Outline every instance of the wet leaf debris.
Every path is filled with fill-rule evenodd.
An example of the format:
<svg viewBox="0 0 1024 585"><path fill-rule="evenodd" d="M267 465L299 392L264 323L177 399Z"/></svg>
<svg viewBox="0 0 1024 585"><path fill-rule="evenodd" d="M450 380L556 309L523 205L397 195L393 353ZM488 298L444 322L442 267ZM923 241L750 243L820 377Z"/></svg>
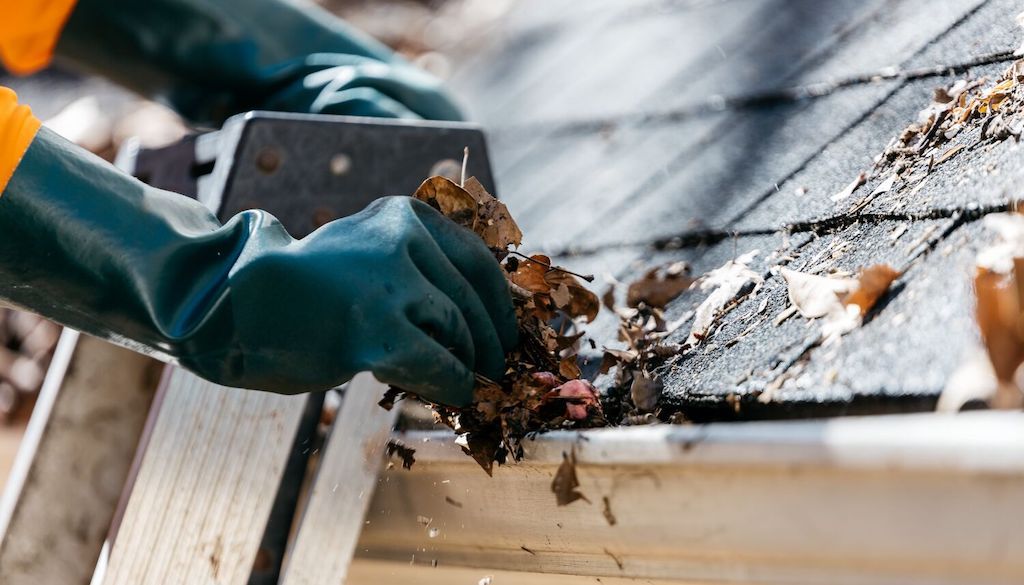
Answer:
<svg viewBox="0 0 1024 585"><path fill-rule="evenodd" d="M518 322L520 343L507 357L504 379L497 381L478 376L472 404L462 410L433 404L434 419L456 431L458 444L487 472L491 474L494 462L503 463L508 459L518 460L522 455L521 441L530 434L554 429L598 427L606 424L596 390L590 381L583 379L578 360L583 324L593 321L600 310L600 299L580 282L591 278L552 264L550 258L542 255L527 256L515 250L521 243L522 233L504 205L492 196L472 177L459 184L445 177L435 176L424 181L414 195L479 236L503 268L512 294ZM400 390L395 389L381 402L384 407L391 406Z"/></svg>

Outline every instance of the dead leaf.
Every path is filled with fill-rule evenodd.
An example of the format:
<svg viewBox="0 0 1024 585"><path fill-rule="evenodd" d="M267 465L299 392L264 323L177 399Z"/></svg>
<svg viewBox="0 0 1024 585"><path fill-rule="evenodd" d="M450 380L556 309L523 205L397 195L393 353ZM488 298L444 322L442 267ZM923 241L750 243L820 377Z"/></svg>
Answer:
<svg viewBox="0 0 1024 585"><path fill-rule="evenodd" d="M960 144L949 149L942 154L939 158L935 160L935 164L940 164L952 158L963 150L965 147L964 145Z"/></svg>
<svg viewBox="0 0 1024 585"><path fill-rule="evenodd" d="M568 309L572 300L572 294L567 284L562 283L558 285L551 290L550 295L557 308L565 310Z"/></svg>
<svg viewBox="0 0 1024 585"><path fill-rule="evenodd" d="M856 287L857 281L853 279L837 278L831 278L803 273L783 267L780 271L787 284L790 302L803 317L810 319L819 318L837 312L843 311L843 304L841 298Z"/></svg>
<svg viewBox="0 0 1024 585"><path fill-rule="evenodd" d="M593 321L597 316L600 310L600 301L596 295L584 286L575 276L556 267L554 267L545 274L545 281L551 287L560 289L564 287L569 299L564 305L555 299L553 290L552 297L558 308L566 312L571 318L584 317L588 323Z"/></svg>
<svg viewBox="0 0 1024 585"><path fill-rule="evenodd" d="M401 458L403 468L410 471L415 462L414 456L416 449L408 447L401 441L394 439L389 439L386 445L386 451L388 458L397 454Z"/></svg>
<svg viewBox="0 0 1024 585"><path fill-rule="evenodd" d="M390 411L394 407L395 403L403 397L404 392L396 388L389 386L382 398L378 403L378 405L388 411Z"/></svg>
<svg viewBox="0 0 1024 585"><path fill-rule="evenodd" d="M478 216L476 200L464 189L449 179L438 176L428 178L422 183L413 195L416 198L427 203L439 211L447 218L471 230L476 230Z"/></svg>
<svg viewBox="0 0 1024 585"><path fill-rule="evenodd" d="M789 297L793 307L804 317L810 319L822 318L822 334L825 345L836 342L841 336L860 326L865 315L888 290L892 283L900 274L888 265L880 264L863 269L857 279L824 277L799 272L783 267L780 271L787 283Z"/></svg>
<svg viewBox="0 0 1024 585"><path fill-rule="evenodd" d="M567 454L563 452L563 461L556 472L551 485L551 490L556 496L556 501L558 506L565 506L579 500L590 502L578 489L580 485L577 475L576 468L576 460L574 451Z"/></svg>
<svg viewBox="0 0 1024 585"><path fill-rule="evenodd" d="M899 277L900 273L887 264L877 264L862 270L858 279L856 288L842 300L846 306L856 305L860 310L861 315L867 314L888 290L893 282Z"/></svg>
<svg viewBox="0 0 1024 585"><path fill-rule="evenodd" d="M610 285L608 289L602 294L601 301L603 305L609 310L614 311L615 295L615 285Z"/></svg>
<svg viewBox="0 0 1024 585"><path fill-rule="evenodd" d="M643 370L641 370L634 378L630 390L632 400L634 404L639 411L644 413L653 411L657 406L662 394L664 387L663 382L655 375Z"/></svg>
<svg viewBox="0 0 1024 585"><path fill-rule="evenodd" d="M565 379L574 380L580 376L580 370L577 361L576 356L571 356L563 359L559 364L559 372Z"/></svg>
<svg viewBox="0 0 1024 585"><path fill-rule="evenodd" d="M675 263L669 266L652 268L640 279L630 284L627 293L627 306L636 307L642 303L654 308L663 308L671 301L690 287L695 280L688 275L688 267L683 263Z"/></svg>
<svg viewBox="0 0 1024 585"><path fill-rule="evenodd" d="M883 181L872 191L871 195L873 196L885 193L892 189L894 185L897 178L897 174L893 173L888 178Z"/></svg>
<svg viewBox="0 0 1024 585"><path fill-rule="evenodd" d="M442 177L430 177L415 194L453 220L473 230L490 249L508 279L519 330L519 344L506 355L504 377L497 382L477 376L473 402L464 408L452 408L435 404L431 405L436 421L453 429L457 436L456 443L490 475L495 462L502 464L510 456L517 461L523 454L522 440L531 434L556 428L604 426L605 421L596 392L589 383L578 379L581 375L575 353L584 332L575 321L579 318L595 319L600 309L600 300L576 278L593 279L551 265L550 258L542 255L524 256L509 249L520 245L522 234L505 205L490 195L476 179L467 179L462 186ZM557 331L551 326L555 316L565 316Z"/></svg>
<svg viewBox="0 0 1024 585"><path fill-rule="evenodd" d="M754 293L763 282L762 277L748 268L748 264L759 254L759 250L754 250L710 272L701 280L700 289L704 291L712 291L696 310L690 334L684 344L689 347L697 346L706 336L712 325L722 313L724 308L746 289L750 288L750 294Z"/></svg>
<svg viewBox="0 0 1024 585"><path fill-rule="evenodd" d="M507 250L509 246L516 248L520 247L523 234L509 212L505 204L488 193L475 177L470 177L465 181L464 188L478 203L480 220L479 229L476 230L488 247L502 251Z"/></svg>
<svg viewBox="0 0 1024 585"><path fill-rule="evenodd" d="M1017 369L1024 361L1024 342L1021 338L1020 321L1020 308L1015 283L1012 276L1002 275L981 269L975 277L975 291L977 299L976 315L982 339L998 380L1003 383L1012 382Z"/></svg>
<svg viewBox="0 0 1024 585"><path fill-rule="evenodd" d="M541 293L546 294L550 292L551 287L545 278L550 262L550 258L543 255L534 255L529 258L534 261L525 260L519 262L517 270L510 275L510 280L517 285L532 293Z"/></svg>

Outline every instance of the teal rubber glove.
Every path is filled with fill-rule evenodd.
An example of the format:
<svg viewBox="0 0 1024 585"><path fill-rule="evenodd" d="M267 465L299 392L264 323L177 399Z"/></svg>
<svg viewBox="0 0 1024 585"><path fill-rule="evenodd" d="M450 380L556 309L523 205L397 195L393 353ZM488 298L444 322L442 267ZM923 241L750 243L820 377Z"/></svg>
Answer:
<svg viewBox="0 0 1024 585"><path fill-rule="evenodd" d="M233 113L257 109L296 112L461 120L459 110L443 90L438 80L410 65L387 48L311 4L302 4L289 0L78 0L61 36L56 51L58 58L109 78L144 95L163 100L193 122L217 125Z"/></svg>
<svg viewBox="0 0 1024 585"><path fill-rule="evenodd" d="M0 298L82 331L170 357L206 379L229 386L288 393L329 389L368 369L379 379L441 403L462 406L471 399L475 371L493 379L503 376L504 354L516 343L516 322L507 283L498 265L477 236L442 217L430 207L408 197L383 198L359 214L327 224L302 240L293 240L273 217L261 211L245 211L222 226L206 208L191 199L145 186L43 128L32 143L0 199Z"/></svg>

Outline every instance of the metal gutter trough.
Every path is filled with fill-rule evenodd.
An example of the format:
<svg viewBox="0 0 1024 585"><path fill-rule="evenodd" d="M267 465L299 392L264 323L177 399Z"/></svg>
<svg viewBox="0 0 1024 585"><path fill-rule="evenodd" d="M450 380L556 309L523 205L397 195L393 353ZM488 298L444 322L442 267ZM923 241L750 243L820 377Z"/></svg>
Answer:
<svg viewBox="0 0 1024 585"><path fill-rule="evenodd" d="M420 431L398 437L417 452L411 471L394 464L381 474L350 573L351 583L835 583L1018 583L1024 580L1024 560L1018 553L1024 546L1024 413L975 412L956 415L914 414L792 422L719 423L700 426L654 426L548 434L527 442L524 462L496 467L492 479L459 450L448 433ZM574 454L580 493L587 498L560 508L552 491L552 480L568 454Z"/></svg>

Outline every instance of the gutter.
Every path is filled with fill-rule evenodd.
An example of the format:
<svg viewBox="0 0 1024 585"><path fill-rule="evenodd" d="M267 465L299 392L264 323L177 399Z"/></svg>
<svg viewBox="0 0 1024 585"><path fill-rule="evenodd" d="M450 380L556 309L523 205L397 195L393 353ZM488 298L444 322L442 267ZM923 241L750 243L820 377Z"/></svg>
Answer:
<svg viewBox="0 0 1024 585"><path fill-rule="evenodd" d="M1024 580L1024 522L1024 412L975 412L956 415L926 414L878 416L790 422L717 423L700 426L657 426L550 433L525 444L524 462L496 468L492 479L460 451L447 431L404 432L399 438L418 452L411 472L397 466L382 472L357 549L356 567L373 567L376 583L406 582L397 567L435 564L440 578L445 570L514 571L539 583L576 583L579 576L662 580L666 583L1018 583ZM580 490L588 499L559 508L549 486L566 452L575 451Z"/></svg>

